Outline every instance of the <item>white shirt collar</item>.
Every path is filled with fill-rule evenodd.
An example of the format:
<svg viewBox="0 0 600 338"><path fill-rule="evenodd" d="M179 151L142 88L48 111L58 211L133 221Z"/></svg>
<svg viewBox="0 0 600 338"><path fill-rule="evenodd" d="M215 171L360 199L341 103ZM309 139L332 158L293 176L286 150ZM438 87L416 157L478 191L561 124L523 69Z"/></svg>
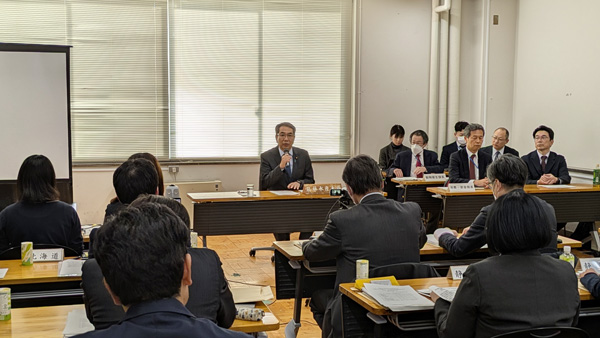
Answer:
<svg viewBox="0 0 600 338"><path fill-rule="evenodd" d="M503 155L505 151L505 146L499 150L497 150L492 146L493 151L492 156L496 156L494 155L498 152L500 152L500 155Z"/></svg>
<svg viewBox="0 0 600 338"><path fill-rule="evenodd" d="M360 201L359 200L359 204L362 203L362 202L366 197L371 195L378 194L383 196L383 193L378 191L376 192L369 193L362 197Z"/></svg>
<svg viewBox="0 0 600 338"><path fill-rule="evenodd" d="M475 155L475 159L473 160L477 161L478 159L478 152L474 153L471 152L467 149L469 148L465 148L466 152L467 150L468 158L470 159L472 155Z"/></svg>

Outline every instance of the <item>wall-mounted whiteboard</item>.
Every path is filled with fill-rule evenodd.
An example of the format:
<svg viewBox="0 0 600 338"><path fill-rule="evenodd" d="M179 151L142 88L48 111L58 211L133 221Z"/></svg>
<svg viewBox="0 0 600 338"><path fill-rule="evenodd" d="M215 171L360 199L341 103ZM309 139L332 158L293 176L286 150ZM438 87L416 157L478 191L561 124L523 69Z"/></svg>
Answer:
<svg viewBox="0 0 600 338"><path fill-rule="evenodd" d="M41 154L47 156L52 162L58 179L71 179L70 123L69 106L69 47L61 46L50 46L7 44L0 44L0 180L16 180L19 168L26 157L33 154Z"/></svg>

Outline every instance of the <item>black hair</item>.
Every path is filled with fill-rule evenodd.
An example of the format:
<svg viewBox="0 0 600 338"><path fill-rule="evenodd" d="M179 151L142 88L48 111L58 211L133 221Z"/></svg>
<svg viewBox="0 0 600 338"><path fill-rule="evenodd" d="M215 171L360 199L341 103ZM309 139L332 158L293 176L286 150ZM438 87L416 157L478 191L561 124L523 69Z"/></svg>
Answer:
<svg viewBox="0 0 600 338"><path fill-rule="evenodd" d="M277 124L275 128L276 132L276 135L279 134L279 131L282 126L285 127L291 128L292 129L294 134L296 133L296 127L291 123L287 122L284 122Z"/></svg>
<svg viewBox="0 0 600 338"><path fill-rule="evenodd" d="M119 297L122 304L126 306L146 301L155 300L177 296L180 290L188 244L190 240L189 230L183 222L171 209L164 205L153 203L146 203L136 207L127 207L105 223L97 232L96 239L93 243L93 250L106 282L110 287L113 293Z"/></svg>
<svg viewBox="0 0 600 338"><path fill-rule="evenodd" d="M383 177L380 169L376 161L367 155L358 155L348 160L343 171L342 180L353 190L354 194L361 195L373 190L380 190Z"/></svg>
<svg viewBox="0 0 600 338"><path fill-rule="evenodd" d="M50 160L45 155L31 155L24 160L19 170L17 178L17 196L19 201L29 203L42 203L59 199L59 193L56 187L56 180L54 168Z"/></svg>
<svg viewBox="0 0 600 338"><path fill-rule="evenodd" d="M454 126L455 132L460 132L464 130L469 124L468 122L464 121L457 121Z"/></svg>
<svg viewBox="0 0 600 338"><path fill-rule="evenodd" d="M156 194L157 189L158 175L154 165L151 161L141 158L128 160L121 164L115 171L113 175L113 185L120 202L124 204L128 204L132 202L141 194Z"/></svg>
<svg viewBox="0 0 600 338"><path fill-rule="evenodd" d="M393 136L397 137L398 138L403 138L405 135L405 130L401 125L397 124L393 126L392 127L390 131L390 137Z"/></svg>
<svg viewBox="0 0 600 338"><path fill-rule="evenodd" d="M523 187L526 183L528 172L527 164L520 158L512 154L504 154L490 164L487 169L487 176L490 182L497 180L508 187Z"/></svg>
<svg viewBox="0 0 600 338"><path fill-rule="evenodd" d="M162 171L162 169L159 162L155 156L150 153L144 152L140 153L136 153L132 155L128 158L129 160L139 158L143 158L148 160L152 162L154 165L158 175L158 194L160 195L164 195L164 189L165 191L164 183L164 179Z"/></svg>
<svg viewBox="0 0 600 338"><path fill-rule="evenodd" d="M551 128L544 125L540 125L540 126L536 128L533 132L533 137L535 140L535 136L538 131L546 131L549 135L550 140L553 140L554 138L554 133L552 129Z"/></svg>
<svg viewBox="0 0 600 338"><path fill-rule="evenodd" d="M531 250L536 250L544 247L550 243L552 235L551 226L549 219L539 201L534 197L527 194L521 189L517 189L511 191L497 199L492 205L488 213L486 221L486 236L488 245L490 249L501 254L506 254L514 252L521 252Z"/></svg>
<svg viewBox="0 0 600 338"><path fill-rule="evenodd" d="M483 126L479 124L475 123L474 123L467 125L464 129L464 135L467 139L473 131L480 130L485 134L485 131Z"/></svg>
<svg viewBox="0 0 600 338"><path fill-rule="evenodd" d="M426 132L422 130L414 130L410 135L410 141L412 141L412 137L416 135L417 136L421 136L423 139L424 144L428 144L428 136Z"/></svg>
<svg viewBox="0 0 600 338"><path fill-rule="evenodd" d="M165 205L171 209L176 215L180 217L185 224L190 228L190 219L189 214L183 204L171 198L166 197L161 195L148 194L144 194L139 196L129 205L132 207L136 207L145 203L153 203Z"/></svg>
<svg viewBox="0 0 600 338"><path fill-rule="evenodd" d="M503 130L504 131L506 135L506 139L509 139L509 132L507 128L503 127L499 127L495 129L495 131L499 130Z"/></svg>

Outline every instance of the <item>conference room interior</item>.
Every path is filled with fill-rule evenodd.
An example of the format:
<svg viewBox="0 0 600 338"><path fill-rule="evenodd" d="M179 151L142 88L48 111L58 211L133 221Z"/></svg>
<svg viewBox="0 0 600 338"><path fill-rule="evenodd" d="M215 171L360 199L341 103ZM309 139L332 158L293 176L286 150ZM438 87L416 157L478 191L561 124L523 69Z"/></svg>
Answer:
<svg viewBox="0 0 600 338"><path fill-rule="evenodd" d="M483 146L491 145L491 135L496 127L505 127L511 132L509 145L524 155L535 149L531 131L543 123L554 129L555 142L551 150L565 156L573 183L591 184L592 170L600 159L589 150L598 148L600 139L593 136L600 125L600 116L594 109L600 68L594 60L600 51L589 37L600 30L600 24L593 16L600 8L600 4L590 0L575 3L556 0L472 0L452 1L448 31L438 27L450 37L435 48L440 59L432 58L432 7L445 5L445 1L387 0L353 0L348 2L352 18L351 71L346 80L350 95L345 98L340 125L311 125L311 115L277 116L278 122L288 120L298 127L295 144L312 154L306 135L310 129L341 130L339 138L344 150L334 154L320 154L312 159L316 183L341 183L341 174L347 159L353 155L366 154L376 159L380 148L389 143L389 127L401 123L408 135L419 128L428 132L430 139L427 149L441 153L442 146L451 142L454 122L461 120L483 124L486 130ZM251 156L208 156L204 158L171 158L159 155L166 184L180 185L183 202L193 219L193 205L185 192L188 187L197 191L244 191L249 183L259 187L259 153L277 145L274 136ZM226 277L234 282L276 286L271 253L259 252L254 258L247 255L251 247L272 245L271 234L208 236L208 247L217 251L222 261ZM72 194L82 224L101 224L106 206L115 195L112 185L112 175L120 161L86 159L72 162ZM268 333L268 337L284 337L284 326L293 317L293 299L275 300L269 307L282 324L278 331ZM316 337L321 331L305 306L298 337ZM231 120L231 124L223 123L222 130L241 143L247 142L242 122ZM0 42L39 43L39 39L18 42L4 29L0 29ZM274 135L274 125L261 125L261 135ZM576 222L571 222L560 235L567 235L575 229ZM591 251L574 249L576 256L591 257ZM447 55L438 49L449 44ZM440 12L440 26L447 14ZM153 153L153 148L138 149ZM406 137L403 145L410 145Z"/></svg>

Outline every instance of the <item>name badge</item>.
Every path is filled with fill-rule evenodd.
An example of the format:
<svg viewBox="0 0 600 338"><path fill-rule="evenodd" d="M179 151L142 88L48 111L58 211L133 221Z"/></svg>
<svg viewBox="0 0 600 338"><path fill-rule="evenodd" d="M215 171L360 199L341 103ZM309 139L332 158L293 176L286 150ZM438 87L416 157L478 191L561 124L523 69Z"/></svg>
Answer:
<svg viewBox="0 0 600 338"><path fill-rule="evenodd" d="M433 181L446 181L447 179L446 175L442 173L434 173L432 174L425 174L423 175L424 181L428 181L426 182Z"/></svg>
<svg viewBox="0 0 600 338"><path fill-rule="evenodd" d="M51 249L33 249L33 262L37 262L62 261L64 257L64 248L53 248Z"/></svg>
<svg viewBox="0 0 600 338"><path fill-rule="evenodd" d="M469 182L467 183L452 183L448 184L449 192L475 192L475 187L473 182Z"/></svg>
<svg viewBox="0 0 600 338"><path fill-rule="evenodd" d="M458 266L451 266L448 272L447 278L454 280L462 280L463 278L464 273L468 267L468 265L462 265Z"/></svg>

